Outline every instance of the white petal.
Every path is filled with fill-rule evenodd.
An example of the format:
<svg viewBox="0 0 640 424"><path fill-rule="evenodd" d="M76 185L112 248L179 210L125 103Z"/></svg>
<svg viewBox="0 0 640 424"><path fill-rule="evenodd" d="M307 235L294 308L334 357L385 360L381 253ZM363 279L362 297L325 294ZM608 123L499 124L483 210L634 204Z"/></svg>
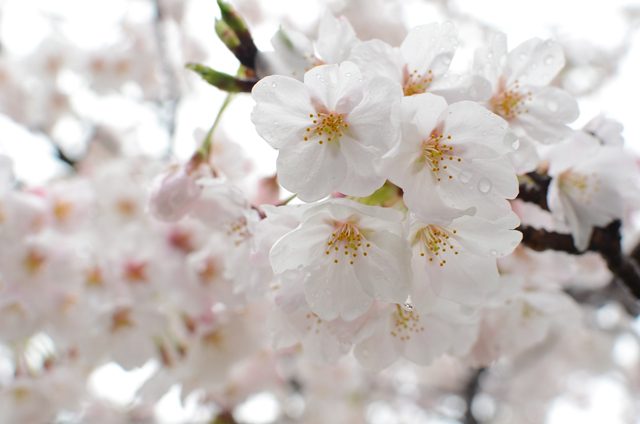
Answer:
<svg viewBox="0 0 640 424"><path fill-rule="evenodd" d="M409 294L411 282L410 275L410 250L407 241L400 236L384 231L377 231L367 236L368 248L362 247L362 250L367 252L367 257L358 252L356 258L349 258L354 261L354 270L365 292L378 300L391 303L404 303Z"/></svg>
<svg viewBox="0 0 640 424"><path fill-rule="evenodd" d="M313 270L304 282L305 295L310 308L321 318L329 321L341 317L346 321L352 321L366 312L372 304L373 298L364 292L355 274L354 267L346 260L339 260L339 263L331 263L321 268Z"/></svg>
<svg viewBox="0 0 640 424"><path fill-rule="evenodd" d="M560 71L564 67L565 59L561 46L551 40L543 41L537 38L533 38L524 42L509 53L507 65L511 72L506 85L511 85L516 79L521 86L529 85L538 87L548 85Z"/></svg>
<svg viewBox="0 0 640 424"><path fill-rule="evenodd" d="M280 151L277 161L277 167L279 183L288 190L297 194L300 199L308 202L320 200L328 195L342 183L347 174L347 161L339 146L332 142L326 142L320 145L314 138L306 142L302 142L295 146Z"/></svg>
<svg viewBox="0 0 640 424"><path fill-rule="evenodd" d="M355 98L351 103L358 104L361 95L362 79L360 71L356 65L350 62L344 62L340 65L326 65L315 67L305 74L304 79L304 83L312 89L326 109L324 112L334 112L343 113L347 111L337 111L336 107L343 98Z"/></svg>
<svg viewBox="0 0 640 424"><path fill-rule="evenodd" d="M357 141L348 137L340 137L341 150L345 156L348 168L347 174L343 182L337 188L338 192L351 196L364 197L372 194L383 185L386 179L384 176L377 175L374 169L374 161L382 155L377 148L363 145Z"/></svg>
<svg viewBox="0 0 640 424"><path fill-rule="evenodd" d="M275 273L281 273L287 270L296 269L300 269L310 266L316 266L319 260L324 258L326 249L327 242L333 230L333 227L316 219L302 226L298 229L291 232L276 242L270 252L269 258Z"/></svg>
<svg viewBox="0 0 640 424"><path fill-rule="evenodd" d="M400 47L402 53L406 61L409 72L417 71L418 74L425 75L431 70L434 77L438 77L444 74L448 69L458 44L457 39L457 31L454 25L450 22L446 22L441 25L434 23L415 27L410 31Z"/></svg>
<svg viewBox="0 0 640 424"><path fill-rule="evenodd" d="M483 77L476 75L463 76L450 74L447 74L431 83L429 87L429 92L444 97L449 104L466 100L478 102L488 101L491 97L493 92L490 82Z"/></svg>
<svg viewBox="0 0 640 424"><path fill-rule="evenodd" d="M361 43L354 47L351 53L349 60L353 62L360 68L365 79L370 79L377 76L383 76L391 79L401 84L403 83L403 71L404 61L399 50L379 40L376 39Z"/></svg>
<svg viewBox="0 0 640 424"><path fill-rule="evenodd" d="M253 87L252 96L257 103L252 112L251 118L259 135L265 139L272 147L279 148L293 145L302 141L305 137L306 129L311 123L310 115L317 112L312 106L308 90L301 82L291 78L280 76L272 76L263 79Z"/></svg>
<svg viewBox="0 0 640 424"><path fill-rule="evenodd" d="M335 18L328 10L323 14L318 33L318 39L316 47L323 62L329 64L338 64L348 59L351 50L358 42L355 32L347 18L343 17Z"/></svg>
<svg viewBox="0 0 640 424"><path fill-rule="evenodd" d="M351 111L346 118L351 136L363 144L369 146L374 146L385 151L389 150L397 140L399 136L399 125L400 101L403 97L401 88L399 84L387 78L381 77L376 77L365 82L363 86L363 100Z"/></svg>

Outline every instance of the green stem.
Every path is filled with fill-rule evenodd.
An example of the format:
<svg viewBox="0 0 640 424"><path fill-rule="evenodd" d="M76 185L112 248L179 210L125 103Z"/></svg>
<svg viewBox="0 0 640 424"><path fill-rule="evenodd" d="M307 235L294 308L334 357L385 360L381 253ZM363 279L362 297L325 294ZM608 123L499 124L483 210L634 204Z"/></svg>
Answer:
<svg viewBox="0 0 640 424"><path fill-rule="evenodd" d="M278 206L282 206L286 205L291 201L297 197L297 194L293 194L293 195L286 199L281 202L280 203Z"/></svg>
<svg viewBox="0 0 640 424"><path fill-rule="evenodd" d="M201 158L208 158L210 152L213 145L213 134L219 122L224 111L231 102L232 98L234 97L234 93L228 93L222 105L214 122L212 126L208 132L202 144L198 150L198 152Z"/></svg>

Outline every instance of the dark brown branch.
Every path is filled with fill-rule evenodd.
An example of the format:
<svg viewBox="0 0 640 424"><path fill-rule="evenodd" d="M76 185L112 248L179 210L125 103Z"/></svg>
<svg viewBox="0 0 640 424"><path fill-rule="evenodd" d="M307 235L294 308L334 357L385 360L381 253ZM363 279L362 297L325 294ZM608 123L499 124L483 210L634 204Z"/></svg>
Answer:
<svg viewBox="0 0 640 424"><path fill-rule="evenodd" d="M640 298L640 269L636 263L623 255L620 244L620 221L616 220L604 228L595 227L587 250L600 253L605 260L612 273L626 285L636 298ZM561 251L571 254L582 254L575 248L572 235L546 231L526 226L521 226L517 229L523 233L523 244L536 251L552 250Z"/></svg>
<svg viewBox="0 0 640 424"><path fill-rule="evenodd" d="M547 193L551 178L546 175L539 174L535 172L531 172L525 175L532 181L530 182L522 182L519 187L520 190L517 198L526 202L535 203L543 209L549 211L549 207L547 201Z"/></svg>
<svg viewBox="0 0 640 424"><path fill-rule="evenodd" d="M472 373L466 385L464 393L462 395L466 403L467 407L464 417L462 419L462 424L478 424L477 419L473 415L472 410L472 406L473 400L480 389L481 388L479 382L482 374L485 370L485 368L479 368L479 369L471 371Z"/></svg>

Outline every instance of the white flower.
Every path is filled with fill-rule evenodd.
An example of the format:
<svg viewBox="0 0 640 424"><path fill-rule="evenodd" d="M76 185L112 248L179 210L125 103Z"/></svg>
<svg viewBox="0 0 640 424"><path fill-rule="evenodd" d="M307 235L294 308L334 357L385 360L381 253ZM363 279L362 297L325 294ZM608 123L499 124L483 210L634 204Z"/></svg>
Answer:
<svg viewBox="0 0 640 424"><path fill-rule="evenodd" d="M304 74L314 67L327 64L338 64L348 59L351 49L359 43L354 30L348 20L343 17L335 18L328 10L321 19L318 31L318 39L315 45L303 34L297 31L281 27L271 39L271 43L275 51L271 52L259 52L256 59L256 73L261 77L272 75L287 75L302 81Z"/></svg>
<svg viewBox="0 0 640 424"><path fill-rule="evenodd" d="M395 210L366 206L347 199L332 199L308 210L303 215L300 227L281 238L271 250L270 258L274 271L278 273L293 269L305 269L308 274L304 281L304 291L308 304L312 311L324 320L332 320L340 316L346 321L351 321L363 314L371 305L374 298L385 302L404 303L409 293L410 282L409 247L404 237L401 222L402 214Z"/></svg>
<svg viewBox="0 0 640 424"><path fill-rule="evenodd" d="M417 312L429 312L438 297L464 305L474 306L480 304L485 298L486 294L497 288L499 280L496 259L510 254L522 239L522 233L513 230L520 222L516 214L512 212L505 217L494 221L490 221L474 216L463 216L456 219L448 226L429 225L418 221L412 221L409 233L409 239L413 252L412 260L413 284L411 295L412 303Z"/></svg>
<svg viewBox="0 0 640 424"><path fill-rule="evenodd" d="M377 76L384 76L400 83L406 96L428 92L444 96L449 103L464 100L472 100L476 101L487 100L491 97L491 87L487 80L477 75L465 76L446 74L458 45L456 28L450 21L442 24L433 23L412 28L399 48L393 47L377 39L365 42L355 46L349 59L358 65L367 79Z"/></svg>
<svg viewBox="0 0 640 424"><path fill-rule="evenodd" d="M615 219L621 219L624 214L624 189L629 186L630 179L638 175L638 169L633 159L620 148L611 146L603 146L594 138L583 132L575 131L573 139L560 144L550 152L549 175L553 177L547 196L550 210L557 220L569 227L577 250L584 251L588 247L593 227L606 225Z"/></svg>
<svg viewBox="0 0 640 424"><path fill-rule="evenodd" d="M258 133L272 146L280 150L277 164L278 180L287 190L297 193L303 201L318 201L336 190L348 195L359 196L369 196L384 183L386 177L377 175L371 162L385 154L398 138L398 121L394 114L402 95L399 85L388 79L381 77L363 82L360 71L353 63L344 62L340 65L329 65L317 67L305 74L304 84L291 78L279 76L266 77L253 87L252 95L257 104L252 112L252 119Z"/></svg>
<svg viewBox="0 0 640 424"><path fill-rule="evenodd" d="M371 335L358 343L355 348L354 355L365 369L376 372L380 371L390 365L401 356L419 365L428 365L434 360L445 353L456 356L465 355L472 346L477 336L477 324L474 316L465 316L459 313L457 305L440 300L435 311L426 315L411 311L404 310L400 305L390 305L383 307L378 311L379 319Z"/></svg>
<svg viewBox="0 0 640 424"><path fill-rule="evenodd" d="M379 172L404 190L404 200L409 210L424 222L446 225L454 218L466 214L476 213L480 216L492 220L505 216L512 209L506 199L515 198L518 192L518 182L514 170L504 154L513 149L514 136L505 121L474 102L461 102L448 106L443 98L428 93L402 99L403 123L401 141L380 162Z"/></svg>
<svg viewBox="0 0 640 424"><path fill-rule="evenodd" d="M489 108L512 123L517 122L531 138L544 143L553 143L561 140L572 133L566 124L576 120L579 114L577 103L573 97L561 89L548 86L564 66L565 60L562 48L551 40L543 41L537 38L530 39L507 54L506 36L500 32L495 37L490 46L477 49L471 73L482 76L491 82L494 94L490 101Z"/></svg>

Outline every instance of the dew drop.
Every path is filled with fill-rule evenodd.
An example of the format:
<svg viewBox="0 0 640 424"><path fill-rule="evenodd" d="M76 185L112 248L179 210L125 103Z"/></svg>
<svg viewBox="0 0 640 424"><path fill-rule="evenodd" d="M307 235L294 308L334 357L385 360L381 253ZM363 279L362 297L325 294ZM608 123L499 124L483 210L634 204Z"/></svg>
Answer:
<svg viewBox="0 0 640 424"><path fill-rule="evenodd" d="M534 69L536 69L538 67L537 63L533 63L532 65L531 63L531 68Z"/></svg>
<svg viewBox="0 0 640 424"><path fill-rule="evenodd" d="M490 180L486 178L482 178L478 183L478 187L479 191L486 194L487 193L491 190L492 185Z"/></svg>
<svg viewBox="0 0 640 424"><path fill-rule="evenodd" d="M321 75L320 74L316 74L316 78L319 79L321 79Z"/></svg>
<svg viewBox="0 0 640 424"><path fill-rule="evenodd" d="M519 139L517 139L512 143L512 147L515 149L518 149L520 145L520 143Z"/></svg>
<svg viewBox="0 0 640 424"><path fill-rule="evenodd" d="M303 264L299 264L297 267L297 269L303 269L304 265Z"/></svg>
<svg viewBox="0 0 640 424"><path fill-rule="evenodd" d="M474 189L473 185L470 185L468 186L469 190L473 190Z"/></svg>
<svg viewBox="0 0 640 424"><path fill-rule="evenodd" d="M525 60L529 57L528 56L527 54L523 52L524 53L520 53L518 57L521 60Z"/></svg>
<svg viewBox="0 0 640 424"><path fill-rule="evenodd" d="M326 295L331 295L331 291L329 289L325 289L324 291Z"/></svg>
<svg viewBox="0 0 640 424"><path fill-rule="evenodd" d="M347 77L351 77L352 74L350 73L346 73L345 76Z"/></svg>
<svg viewBox="0 0 640 424"><path fill-rule="evenodd" d="M320 297L319 296L319 295L316 291L316 294L315 292L313 296L316 298Z"/></svg>
<svg viewBox="0 0 640 424"><path fill-rule="evenodd" d="M364 357L368 357L369 356L369 352L368 349L364 349L362 352L362 354Z"/></svg>
<svg viewBox="0 0 640 424"><path fill-rule="evenodd" d="M431 37L430 40L431 43L435 43L436 42L436 38L435 37Z"/></svg>
<svg viewBox="0 0 640 424"><path fill-rule="evenodd" d="M492 59L493 58L493 54L492 52L488 52L486 55L487 60L488 59Z"/></svg>
<svg viewBox="0 0 640 424"><path fill-rule="evenodd" d="M276 88L277 85L274 81L271 86L273 87L271 88Z"/></svg>
<svg viewBox="0 0 640 424"><path fill-rule="evenodd" d="M467 170L463 170L460 174L459 176L459 180L463 183L466 183L470 181L473 176L473 173Z"/></svg>
<svg viewBox="0 0 640 424"><path fill-rule="evenodd" d="M552 112L556 112L558 109L558 105L555 101L551 100L548 100L545 105L548 111Z"/></svg>
<svg viewBox="0 0 640 424"><path fill-rule="evenodd" d="M274 125L278 126L276 125L278 125L278 121L274 121L273 124Z"/></svg>
<svg viewBox="0 0 640 424"><path fill-rule="evenodd" d="M498 254L498 252L496 250L492 249L491 248L490 253L493 256L497 256Z"/></svg>
<svg viewBox="0 0 640 424"><path fill-rule="evenodd" d="M447 56L443 56L442 59L443 64L448 65L451 63L451 57Z"/></svg>
<svg viewBox="0 0 640 424"><path fill-rule="evenodd" d="M477 88L475 86L471 86L469 89L468 93L470 97L475 98L477 95Z"/></svg>
<svg viewBox="0 0 640 424"><path fill-rule="evenodd" d="M408 311L413 311L414 309L413 305L411 303L407 302L405 302L403 306L404 309Z"/></svg>
<svg viewBox="0 0 640 424"><path fill-rule="evenodd" d="M549 55L545 57L544 62L545 65L551 65L553 63L554 59L555 58L551 55Z"/></svg>

